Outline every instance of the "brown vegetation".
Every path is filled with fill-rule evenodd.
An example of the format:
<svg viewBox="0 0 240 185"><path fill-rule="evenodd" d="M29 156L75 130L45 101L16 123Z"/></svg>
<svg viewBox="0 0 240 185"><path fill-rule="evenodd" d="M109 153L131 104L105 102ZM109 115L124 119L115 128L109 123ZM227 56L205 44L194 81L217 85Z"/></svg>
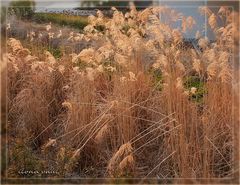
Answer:
<svg viewBox="0 0 240 185"><path fill-rule="evenodd" d="M220 17L207 9L200 8L209 14L209 23L216 36L216 42L210 43L206 37L199 37L200 54L192 49L184 49L180 47L183 42L183 32L192 27L195 22L191 17L183 18L183 15L163 7L149 8L139 13L133 6L131 11L124 15L120 12L114 9L113 18L103 22L103 15L99 11L97 17L89 16L89 24L85 29L81 39L94 43L90 47L83 49L80 53L64 54L61 58L57 59L49 52L42 53L41 59L22 46L21 42L13 38L9 38L7 42L8 53L3 55L3 62L7 63L7 67L2 67L1 72L7 73L7 86L9 161L8 172L14 176L19 176L16 171L20 168L34 168L43 169L50 166L58 170L59 176L64 177L74 175L82 177L138 177L145 178L149 177L170 178L216 178L231 177L234 172L233 164L237 162L233 157L234 146L233 139L233 130L239 122L233 121L233 103L234 91L232 82L234 69L232 60L234 41L233 34L238 31L232 17L236 15L226 10L219 12L226 25L218 27L216 19ZM184 20L181 29L173 29L168 25L180 19ZM158 14L169 14L169 22L159 21ZM97 30L95 26L103 26L105 30ZM69 38L74 40L75 35L69 35ZM34 43L36 35L32 35ZM19 151L24 154L18 156Z"/></svg>

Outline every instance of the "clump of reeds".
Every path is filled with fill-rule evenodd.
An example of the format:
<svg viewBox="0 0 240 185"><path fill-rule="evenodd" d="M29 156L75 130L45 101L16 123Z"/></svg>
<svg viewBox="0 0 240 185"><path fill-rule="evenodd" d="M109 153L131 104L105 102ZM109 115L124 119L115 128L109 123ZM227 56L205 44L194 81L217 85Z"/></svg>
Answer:
<svg viewBox="0 0 240 185"><path fill-rule="evenodd" d="M67 35L67 42L77 42L84 41L90 44L78 52L64 55L58 59L49 51L44 51L40 58L36 57L17 40L13 38L8 40L7 67L8 76L7 87L9 122L15 125L16 138L25 130L25 137L31 137L36 150L40 148L47 152L51 153L51 149L59 151L56 155L57 163L62 167L61 174L80 173L84 177L146 177L179 178L210 178L227 177L231 175L233 169L232 156L234 150L232 129L237 127L232 117L233 97L233 48L229 47L236 41L233 37L237 24L233 20L234 15L222 7L217 15L207 8L200 8L200 11L208 16L208 23L216 37L216 41L212 43L206 38L197 33L199 51L185 47L184 35L198 23L191 17L185 17L181 14L166 7L152 7L142 11L138 11L132 6L129 13L123 13L113 8L113 17L106 19L100 11L94 16L89 16L89 23L80 34L72 32ZM46 27L48 41L55 39L63 39L66 35L62 32L54 32L52 23ZM169 25L182 19L181 29L174 29ZM224 25L220 28L216 19L224 17ZM33 43L38 34L32 34L29 41ZM158 15L164 17L160 22Z"/></svg>

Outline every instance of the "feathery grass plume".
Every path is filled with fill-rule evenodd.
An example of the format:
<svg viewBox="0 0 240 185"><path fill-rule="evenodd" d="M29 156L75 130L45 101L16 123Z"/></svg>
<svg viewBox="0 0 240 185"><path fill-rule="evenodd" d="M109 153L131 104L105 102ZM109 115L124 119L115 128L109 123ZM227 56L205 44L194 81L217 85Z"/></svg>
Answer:
<svg viewBox="0 0 240 185"><path fill-rule="evenodd" d="M79 159L80 159L81 155L81 151L80 149L76 149L73 153L69 160L65 166L65 170L70 173L77 167Z"/></svg>
<svg viewBox="0 0 240 185"><path fill-rule="evenodd" d="M88 26L84 27L84 32L89 33L95 32L96 30L93 25L86 25ZM69 38L73 38L71 36L71 34Z"/></svg>
<svg viewBox="0 0 240 185"><path fill-rule="evenodd" d="M95 54L95 58L97 62L97 63L101 63L106 60L110 60L110 59L113 55L113 51L112 46L111 44L107 44L106 42L106 45L99 48Z"/></svg>
<svg viewBox="0 0 240 185"><path fill-rule="evenodd" d="M88 20L89 24L95 26L96 25L96 21L97 19L94 15L90 15L89 17L88 15Z"/></svg>
<svg viewBox="0 0 240 185"><path fill-rule="evenodd" d="M21 70L19 69L17 64L13 64L13 66L15 73L17 73Z"/></svg>
<svg viewBox="0 0 240 185"><path fill-rule="evenodd" d="M43 145L42 150L44 151L50 148L51 147L52 147L56 146L57 142L56 139L53 139L49 138L49 141L45 144Z"/></svg>
<svg viewBox="0 0 240 185"><path fill-rule="evenodd" d="M223 27L219 27L221 28L216 29L216 34L224 35L222 34L225 33L226 31L227 30Z"/></svg>
<svg viewBox="0 0 240 185"><path fill-rule="evenodd" d="M73 156L72 154L71 160L74 160L80 156L81 150L80 149L76 149L78 150L74 151Z"/></svg>
<svg viewBox="0 0 240 185"><path fill-rule="evenodd" d="M49 66L48 69L51 74L54 70L53 68Z"/></svg>
<svg viewBox="0 0 240 185"><path fill-rule="evenodd" d="M59 35L58 33L57 38L61 38L62 36L62 30L59 30Z"/></svg>
<svg viewBox="0 0 240 185"><path fill-rule="evenodd" d="M39 58L31 55L27 55L24 59L25 62L30 63L37 62L38 59Z"/></svg>
<svg viewBox="0 0 240 185"><path fill-rule="evenodd" d="M181 73L179 74L184 74L186 70L185 71L185 67L182 63L182 61L181 63L178 59L175 64L176 65L176 69Z"/></svg>
<svg viewBox="0 0 240 185"><path fill-rule="evenodd" d="M104 73L104 69L103 65L99 65L96 69L96 71L100 73Z"/></svg>
<svg viewBox="0 0 240 185"><path fill-rule="evenodd" d="M55 34L54 32L49 32L48 35L49 39L53 39Z"/></svg>
<svg viewBox="0 0 240 185"><path fill-rule="evenodd" d="M107 169L110 174L114 173L114 172L119 164L119 163L123 157L129 155L133 150L133 149L130 142L129 142L127 143L126 143L122 145L121 146L118 151L114 154L110 160L109 160Z"/></svg>
<svg viewBox="0 0 240 185"><path fill-rule="evenodd" d="M176 88L180 90L183 90L184 88L182 78L178 77L176 80Z"/></svg>
<svg viewBox="0 0 240 185"><path fill-rule="evenodd" d="M202 6L198 8L199 11L201 15L205 15L210 16L212 15L212 12L209 7L206 6Z"/></svg>
<svg viewBox="0 0 240 185"><path fill-rule="evenodd" d="M111 107L115 107L119 106L119 101L115 100L109 102L111 106Z"/></svg>
<svg viewBox="0 0 240 185"><path fill-rule="evenodd" d="M69 90L70 86L68 85L66 85L61 88L66 91L67 90Z"/></svg>
<svg viewBox="0 0 240 185"><path fill-rule="evenodd" d="M195 87L191 87L190 91L192 94L196 94L197 90L197 88Z"/></svg>
<svg viewBox="0 0 240 185"><path fill-rule="evenodd" d="M216 61L211 63L210 63L207 68L207 72L210 80L211 79L214 78L217 74L218 73L219 65Z"/></svg>
<svg viewBox="0 0 240 185"><path fill-rule="evenodd" d="M188 16L186 20L187 26L187 28L191 30L196 23L195 19L191 16Z"/></svg>
<svg viewBox="0 0 240 185"><path fill-rule="evenodd" d="M190 51L191 58L194 60L194 59L198 58L196 50L192 49Z"/></svg>
<svg viewBox="0 0 240 185"><path fill-rule="evenodd" d="M64 101L62 104L63 107L66 107L70 112L72 109L72 104L70 102Z"/></svg>
<svg viewBox="0 0 240 185"><path fill-rule="evenodd" d="M74 32L70 32L69 36L67 40L72 41L73 41L74 36Z"/></svg>
<svg viewBox="0 0 240 185"><path fill-rule="evenodd" d="M225 6L221 6L218 11L218 13L221 17L225 16L225 17L229 15L230 13L229 7Z"/></svg>
<svg viewBox="0 0 240 185"><path fill-rule="evenodd" d="M120 77L120 82L123 83L127 81L127 77Z"/></svg>
<svg viewBox="0 0 240 185"><path fill-rule="evenodd" d="M127 65L127 61L128 61L127 57L120 54L116 53L114 57L114 60L118 63L123 66L126 66Z"/></svg>
<svg viewBox="0 0 240 185"><path fill-rule="evenodd" d="M79 72L79 67L77 66L75 67L73 67L73 72Z"/></svg>
<svg viewBox="0 0 240 185"><path fill-rule="evenodd" d="M146 9L139 13L139 15L138 15L140 20L142 21L140 22L147 22L150 15L152 15L152 12L150 8L146 8Z"/></svg>
<svg viewBox="0 0 240 185"><path fill-rule="evenodd" d="M110 66L106 66L105 69L110 72L115 72L116 70L116 68L109 65Z"/></svg>
<svg viewBox="0 0 240 185"><path fill-rule="evenodd" d="M102 11L98 10L97 13L97 17L100 18L104 18L104 13L103 15Z"/></svg>
<svg viewBox="0 0 240 185"><path fill-rule="evenodd" d="M183 92L183 96L184 95L188 97L190 94L188 90L187 90Z"/></svg>
<svg viewBox="0 0 240 185"><path fill-rule="evenodd" d="M224 62L220 64L220 68L221 68L219 73L218 76L221 80L223 83L231 83L232 79L232 71L230 66L229 63L225 62Z"/></svg>
<svg viewBox="0 0 240 185"><path fill-rule="evenodd" d="M72 63L77 63L78 61L78 55L76 53L72 53L71 55L70 53Z"/></svg>
<svg viewBox="0 0 240 185"><path fill-rule="evenodd" d="M87 67L86 70L87 79L90 81L94 81L95 76L96 72L95 69L91 68L92 67Z"/></svg>
<svg viewBox="0 0 240 185"><path fill-rule="evenodd" d="M218 60L217 59L216 55L217 53L216 49L207 49L209 50L205 50L203 54L203 58L204 57L210 62Z"/></svg>
<svg viewBox="0 0 240 185"><path fill-rule="evenodd" d="M198 30L195 35L196 40L197 39L200 39L201 38L201 34Z"/></svg>
<svg viewBox="0 0 240 185"><path fill-rule="evenodd" d="M129 3L130 11L130 16L134 18L136 18L138 14L137 10L133 2L131 2Z"/></svg>
<svg viewBox="0 0 240 185"><path fill-rule="evenodd" d="M152 67L155 69L159 69L161 65L161 63L157 61L158 62L153 63Z"/></svg>
<svg viewBox="0 0 240 185"><path fill-rule="evenodd" d="M185 32L186 32L187 28L187 22L186 17L183 17L182 20L182 26L181 24L182 28L182 31Z"/></svg>
<svg viewBox="0 0 240 185"><path fill-rule="evenodd" d="M83 40L84 36L85 35L81 34L77 33L77 35L72 39L76 42L78 42Z"/></svg>
<svg viewBox="0 0 240 185"><path fill-rule="evenodd" d="M89 49L84 49L79 53L78 58L82 61L88 63L92 63L95 59L95 50L92 48L87 48Z"/></svg>
<svg viewBox="0 0 240 185"><path fill-rule="evenodd" d="M129 75L129 81L136 81L137 80L136 75L132 72L130 70Z"/></svg>
<svg viewBox="0 0 240 185"><path fill-rule="evenodd" d="M153 27L158 28L156 27L161 25L160 22L159 17L156 15L150 15L149 18L149 22L152 24L148 27L150 28L146 28L148 29Z"/></svg>
<svg viewBox="0 0 240 185"><path fill-rule="evenodd" d="M120 174L123 174L127 171L133 170L134 168L134 166L135 162L132 154L131 154L127 156L119 163L118 169L119 167Z"/></svg>
<svg viewBox="0 0 240 185"><path fill-rule="evenodd" d="M65 71L65 67L63 65L59 65L58 67L58 71L63 75L64 71Z"/></svg>
<svg viewBox="0 0 240 185"><path fill-rule="evenodd" d="M69 156L69 153L65 147L61 147L57 153L56 157L56 161L58 166L57 167L59 174L63 175L66 174L67 164Z"/></svg>
<svg viewBox="0 0 240 185"><path fill-rule="evenodd" d="M54 65L56 63L56 59L55 58L49 51L45 51L44 53L46 57L45 60L47 62L51 64L52 65Z"/></svg>
<svg viewBox="0 0 240 185"><path fill-rule="evenodd" d="M36 62L31 65L31 70L34 72L36 72L40 70L41 71L45 70L44 69L44 63L42 62Z"/></svg>
<svg viewBox="0 0 240 185"><path fill-rule="evenodd" d="M109 131L109 125L107 122L98 132L94 139L97 144L99 144L103 143L103 142L106 138L107 135Z"/></svg>
<svg viewBox="0 0 240 185"><path fill-rule="evenodd" d="M50 30L52 27L51 22L47 25L46 26L46 31L50 31Z"/></svg>
<svg viewBox="0 0 240 185"><path fill-rule="evenodd" d="M217 17L214 13L208 18L208 22L211 27L213 30L216 29L217 25Z"/></svg>
<svg viewBox="0 0 240 185"><path fill-rule="evenodd" d="M183 37L181 33L178 29L173 29L172 34L173 39L176 44L180 43L181 42L182 42Z"/></svg>
<svg viewBox="0 0 240 185"><path fill-rule="evenodd" d="M30 35L33 39L36 35L37 34L33 31L32 32L31 30Z"/></svg>
<svg viewBox="0 0 240 185"><path fill-rule="evenodd" d="M96 142L97 143L99 144L103 142L104 138L106 135L108 131L108 124L107 124L103 126L99 131L94 139Z"/></svg>
<svg viewBox="0 0 240 185"><path fill-rule="evenodd" d="M64 160L66 156L66 148L65 147L61 147L58 153L57 152L57 157L58 161L62 161L60 162L64 161Z"/></svg>
<svg viewBox="0 0 240 185"><path fill-rule="evenodd" d="M160 67L161 66L166 69L169 64L168 65L168 60L166 56L162 54L161 53L158 57L160 58L157 59L157 63L160 63Z"/></svg>
<svg viewBox="0 0 240 185"><path fill-rule="evenodd" d="M228 63L231 61L229 60L231 55L227 52L226 51L222 51L221 53L220 51L219 58L219 62L222 63Z"/></svg>
<svg viewBox="0 0 240 185"><path fill-rule="evenodd" d="M123 13L119 11L115 10L113 14L112 22L114 26L115 25L117 28L121 28L124 24L125 20L124 22L125 19Z"/></svg>
<svg viewBox="0 0 240 185"><path fill-rule="evenodd" d="M221 6L219 9L218 14L224 14L226 11L226 7L225 6Z"/></svg>
<svg viewBox="0 0 240 185"><path fill-rule="evenodd" d="M6 28L6 30L10 30L11 28L11 24L9 23L7 23Z"/></svg>
<svg viewBox="0 0 240 185"><path fill-rule="evenodd" d="M199 39L198 44L201 48L206 49L208 46L209 42L208 38L204 37L206 38L201 38Z"/></svg>
<svg viewBox="0 0 240 185"><path fill-rule="evenodd" d="M18 51L17 50L16 56L21 58L25 58L26 57L31 53L28 49L24 48L25 49L22 49Z"/></svg>
<svg viewBox="0 0 240 185"><path fill-rule="evenodd" d="M198 59L194 59L193 64L193 70L195 70L199 75L201 73L202 69L201 65L201 61Z"/></svg>
<svg viewBox="0 0 240 185"><path fill-rule="evenodd" d="M23 47L20 41L13 38L9 38L7 42L7 44L11 49L13 52L13 54L16 54L18 51L23 49Z"/></svg>
<svg viewBox="0 0 240 185"><path fill-rule="evenodd" d="M41 33L38 34L38 39L41 39L43 36L43 34Z"/></svg>

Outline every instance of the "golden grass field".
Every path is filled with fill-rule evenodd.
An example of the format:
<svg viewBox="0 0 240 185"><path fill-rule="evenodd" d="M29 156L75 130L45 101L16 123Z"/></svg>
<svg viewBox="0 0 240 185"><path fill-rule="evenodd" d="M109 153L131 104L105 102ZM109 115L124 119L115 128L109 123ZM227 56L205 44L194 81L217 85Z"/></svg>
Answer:
<svg viewBox="0 0 240 185"><path fill-rule="evenodd" d="M143 178L170 179L174 182L180 178L185 179L189 178L196 182L200 179L222 179L235 177L238 172L238 149L237 144L239 118L236 114L238 95L234 49L239 38L239 22L235 21L239 15L222 6L216 14L206 7L199 7L199 13L208 16L208 25L215 35L215 40L211 41L198 31L196 37L199 50L184 45L184 34L198 23L191 17L185 17L180 13L165 7L151 7L139 12L132 6L130 11L124 14L113 7L113 18L106 18L99 10L96 16L89 16L87 25L82 32L71 28L62 28L53 24L40 24L32 23L6 24L6 52L2 52L1 72L3 79L2 87L7 89L6 94L2 93L2 106L6 104L7 122L6 127L8 144L6 173L8 177L21 177L19 170L36 170L53 169L58 172L49 177L112 178ZM174 29L170 25L180 20L182 26ZM46 174L28 174L27 177L46 177ZM158 14L164 14L168 19L160 22ZM217 24L221 19L221 26Z"/></svg>

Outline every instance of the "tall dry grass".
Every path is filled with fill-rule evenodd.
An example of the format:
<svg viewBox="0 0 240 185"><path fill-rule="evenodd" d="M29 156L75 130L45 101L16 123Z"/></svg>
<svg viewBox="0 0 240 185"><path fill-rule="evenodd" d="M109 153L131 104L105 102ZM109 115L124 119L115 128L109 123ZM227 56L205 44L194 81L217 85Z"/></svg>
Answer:
<svg viewBox="0 0 240 185"><path fill-rule="evenodd" d="M15 125L8 131L14 133L13 139L24 138L32 138L27 144L35 151L52 147L54 152L48 151L47 155L51 156L64 176L77 173L82 177L139 177L146 178L151 177L167 179L190 178L195 179L204 178L208 179L229 177L235 173L234 166L237 162L237 153L233 159L233 152L238 150L234 145L233 130L237 128L238 121L233 121L233 99L234 95L233 86L233 46L234 42L233 33L239 33L232 18L233 14L226 11L225 15L221 10L217 16L208 9L200 8L201 12L206 11L209 16L209 24L216 36L216 42L210 43L208 39L197 34L198 44L201 50L197 51L184 47L183 33L192 28L196 21L191 17L187 17L166 7L154 7L138 12L133 6L129 12L125 14L113 8L114 13L112 19L105 20L101 12L96 16L89 16L90 24L84 28L84 37L96 44L84 49L79 53L73 53L56 60L48 51L39 59L14 38L8 40L7 66L8 78L7 84L8 118L10 125ZM169 26L181 18L183 27L176 29ZM216 20L220 15L224 17L224 25L218 26ZM95 26L104 26L104 31L97 30ZM198 79L189 86L189 79ZM160 22L158 14L165 16ZM10 165L15 163L10 158ZM14 146L9 149L14 151ZM51 163L46 159L46 163Z"/></svg>

